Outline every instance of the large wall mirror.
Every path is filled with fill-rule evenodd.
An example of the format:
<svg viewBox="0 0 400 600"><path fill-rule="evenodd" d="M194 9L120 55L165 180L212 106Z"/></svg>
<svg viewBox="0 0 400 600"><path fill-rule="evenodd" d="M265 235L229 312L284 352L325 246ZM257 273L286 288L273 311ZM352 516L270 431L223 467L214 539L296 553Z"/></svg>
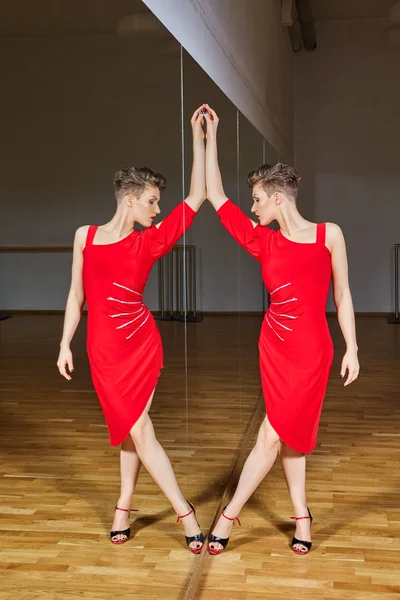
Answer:
<svg viewBox="0 0 400 600"><path fill-rule="evenodd" d="M183 526L175 524L173 508L144 467L139 477L132 506L140 510L131 519L133 542L118 549L107 540L120 487L118 447L110 446L107 429L91 380L85 346L87 319L85 311L72 343L75 371L69 383L60 377L56 365L66 299L69 290L74 232L81 225L107 223L116 211L112 177L119 168L146 166L166 176L168 186L161 193L159 221L181 202L189 190L192 158L191 114L205 101L219 114L219 158L226 194L251 217L252 198L246 175L264 162L277 162L277 153L141 1L126 0L109 3L92 0L81 5L42 1L9 6L0 46L4 87L0 102L4 116L1 169L2 201L0 272L0 309L13 317L1 322L3 396L2 439L7 461L8 528L22 533L38 564L48 564L49 555L58 566L56 579L41 575L43 598L50 596L60 584L68 595L79 585L111 598L117 588L135 596L180 598L195 579L200 559L186 550ZM150 412L157 438L168 454L183 494L197 507L201 529L206 535L232 485L232 475L257 407L261 404L257 341L266 301L258 264L227 234L212 206L206 200L191 226L168 254L153 266L143 299L154 316L164 344L164 365ZM35 588L31 555L23 555L5 583L14 592Z"/></svg>

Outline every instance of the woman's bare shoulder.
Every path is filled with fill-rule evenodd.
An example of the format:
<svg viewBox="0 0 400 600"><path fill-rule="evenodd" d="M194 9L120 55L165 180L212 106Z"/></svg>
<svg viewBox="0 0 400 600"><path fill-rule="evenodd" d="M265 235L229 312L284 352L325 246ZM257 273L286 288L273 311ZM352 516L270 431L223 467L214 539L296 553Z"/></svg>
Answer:
<svg viewBox="0 0 400 600"><path fill-rule="evenodd" d="M326 225L326 244L331 251L334 247L336 245L341 243L344 244L344 238L343 233L339 225L332 223L328 222Z"/></svg>
<svg viewBox="0 0 400 600"><path fill-rule="evenodd" d="M85 226L81 226L76 230L75 234L74 243L81 247L84 247L89 229L90 225L83 225Z"/></svg>

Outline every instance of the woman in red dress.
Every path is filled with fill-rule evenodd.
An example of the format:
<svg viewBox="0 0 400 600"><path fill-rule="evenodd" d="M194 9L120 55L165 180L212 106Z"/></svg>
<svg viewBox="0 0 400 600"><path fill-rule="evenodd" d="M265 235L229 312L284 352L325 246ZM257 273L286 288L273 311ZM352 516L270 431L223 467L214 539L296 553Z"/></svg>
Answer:
<svg viewBox="0 0 400 600"><path fill-rule="evenodd" d="M93 383L103 410L112 445L120 445L121 490L117 505L111 533L111 542L119 544L126 542L130 537L129 518L131 502L140 468L142 463L169 500L184 525L188 546L193 553L199 553L204 541L196 520L193 507L184 498L177 483L169 458L155 437L153 426L148 414L163 361L161 336L151 313L143 302L144 288L154 262L169 251L191 224L196 213L205 199L205 157L202 106L194 114L191 121L193 132L193 169L189 196L180 204L158 225L153 225L153 221L160 212L160 190L165 187L165 178L146 168L129 168L117 172L114 181L117 204L116 212L111 221L101 226L85 226L78 229L75 235L71 287L67 303L58 367L64 377L70 381L73 365L70 344L79 322L85 299L88 307L87 347ZM140 232L134 229L135 222L146 228Z"/></svg>
<svg viewBox="0 0 400 600"><path fill-rule="evenodd" d="M253 203L252 211L260 222L254 222L225 196L218 165L216 135L219 117L206 104L208 111L205 117L207 122L206 175L207 196L217 211L223 225L242 247L260 262L263 280L270 296L270 304L263 320L259 342L261 379L266 411L266 416L260 429L257 441L245 464L234 496L223 512L209 540L208 550L212 554L219 554L227 545L231 528L245 503L270 470L279 452L293 507L296 523L296 530L291 546L297 554L307 554L311 549L310 527L312 518L307 506L305 486L306 462L305 454L310 453L315 447L322 406L333 358L333 347L325 314L330 282L332 277L339 323L348 349L342 361L341 378L347 373L346 386L357 378L359 371L353 304L349 287L345 243L340 227L331 223L314 224L304 219L297 210L296 201L298 177L293 167L280 163L274 166L264 165L249 175L248 182L252 189ZM276 219L281 227L277 232L265 226Z"/></svg>

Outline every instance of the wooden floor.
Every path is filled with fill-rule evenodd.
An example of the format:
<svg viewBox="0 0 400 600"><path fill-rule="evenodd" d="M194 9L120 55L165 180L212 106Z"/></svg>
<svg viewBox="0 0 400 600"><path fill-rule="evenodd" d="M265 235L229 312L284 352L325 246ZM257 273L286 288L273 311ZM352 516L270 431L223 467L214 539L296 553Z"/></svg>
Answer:
<svg viewBox="0 0 400 600"><path fill-rule="evenodd" d="M134 538L122 547L114 547L107 538L118 493L118 449L111 448L101 412L90 381L84 343L84 326L79 329L74 346L75 376L69 384L59 376L55 365L62 322L62 316L16 316L0 323L1 347L1 380L0 599L35 600L182 599L198 568L202 569L193 597L205 600L278 599L283 598L397 600L400 592L400 327L388 324L381 318L358 319L361 372L359 381L345 390L339 376L339 365L343 347L335 320L330 323L337 352L323 412L318 446L308 461L309 503L314 515L313 534L315 548L308 557L297 557L287 548L292 532L291 509L279 462L241 513L243 527L235 527L227 552L219 557L193 557L185 548L183 532L167 502L145 471L141 474L133 505L141 511L133 519ZM164 340L165 366L153 404L152 415L158 436L171 458L184 494L198 506L198 517L205 534L213 519L259 396L257 349L259 317L207 317L201 324L159 323Z"/></svg>

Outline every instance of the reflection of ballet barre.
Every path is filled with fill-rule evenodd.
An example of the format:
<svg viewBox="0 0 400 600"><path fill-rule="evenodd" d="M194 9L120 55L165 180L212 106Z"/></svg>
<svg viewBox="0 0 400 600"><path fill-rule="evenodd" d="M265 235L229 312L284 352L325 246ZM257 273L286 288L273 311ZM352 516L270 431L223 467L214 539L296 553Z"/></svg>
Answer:
<svg viewBox="0 0 400 600"><path fill-rule="evenodd" d="M394 276L395 298L395 309L394 316L388 317L388 323L393 324L400 324L399 307L399 254L400 244L394 244Z"/></svg>
<svg viewBox="0 0 400 600"><path fill-rule="evenodd" d="M197 308L197 280L196 245L175 245L170 252L158 261L158 279L159 307L161 319L170 320L177 320L193 322L198 322L202 320L202 315Z"/></svg>
<svg viewBox="0 0 400 600"><path fill-rule="evenodd" d="M34 253L59 253L72 252L73 248L72 246L0 246L0 253L25 253L29 254ZM0 311L0 321L11 317L12 316L11 312Z"/></svg>

